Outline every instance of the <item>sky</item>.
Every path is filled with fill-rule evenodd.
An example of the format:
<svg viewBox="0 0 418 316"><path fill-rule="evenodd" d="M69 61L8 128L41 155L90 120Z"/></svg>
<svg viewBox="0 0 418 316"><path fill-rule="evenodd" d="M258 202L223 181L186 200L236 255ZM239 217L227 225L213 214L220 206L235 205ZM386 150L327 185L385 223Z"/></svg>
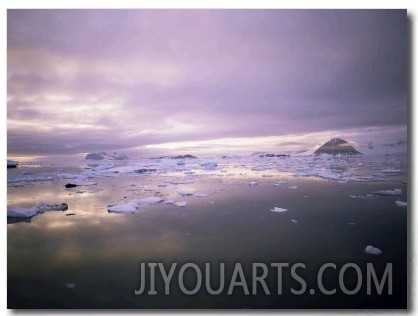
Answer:
<svg viewBox="0 0 418 316"><path fill-rule="evenodd" d="M7 10L7 141L8 155L38 155L133 150L222 151L247 149L252 151L308 148L323 143L336 136L345 138L360 146L373 142L382 144L406 139L408 110L407 101L408 76L407 69L408 36L406 10L401 10L108 10Z"/></svg>

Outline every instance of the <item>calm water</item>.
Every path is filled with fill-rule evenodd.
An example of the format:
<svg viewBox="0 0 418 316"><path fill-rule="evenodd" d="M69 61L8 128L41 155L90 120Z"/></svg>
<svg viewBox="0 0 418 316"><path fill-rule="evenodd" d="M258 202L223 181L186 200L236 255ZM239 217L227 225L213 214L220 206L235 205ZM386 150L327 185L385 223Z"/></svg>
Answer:
<svg viewBox="0 0 418 316"><path fill-rule="evenodd" d="M54 203L68 203L69 211L53 211L35 216L28 222L8 224L8 308L271 308L406 308L407 294L407 210L394 205L396 200L407 201L406 173L388 177L389 181L357 182L341 183L324 179L293 177L285 172L269 171L272 177L262 177L249 172L239 177L224 178L215 173L209 176L197 172L193 177L193 183L158 187L160 183L174 176L169 172L149 175L133 174L94 177L97 185L65 189L66 179L38 182L8 189L8 205L32 206L42 201ZM365 281L358 295L349 296L338 291L336 295L306 294L297 296L290 293L290 286L298 290L301 286L294 280L284 277L283 295L276 295L277 273L268 276L267 281L272 295L245 295L238 286L231 297L225 294L210 296L204 290L192 296L182 294L176 285L177 279L175 274L171 295L163 296L164 284L157 283L158 296L135 295L134 290L139 288L139 267L141 262L185 263L192 262L202 267L208 261L216 270L220 262L227 263L226 283L228 287L234 263L239 262L243 264L248 284L251 292L250 263L305 263L306 269L297 273L305 278L308 289L315 288L317 271L323 263L334 262L339 268L346 263L357 263L364 272L367 262L373 263L379 280L387 262L393 263L393 295L366 295ZM141 206L139 212L134 214L107 213L107 205L147 196L160 196L165 200L188 201L186 208L165 204ZM373 199L352 198L348 195L367 195L375 190L402 188L401 197L384 196ZM368 244L382 249L383 254L379 256L365 254L364 249ZM179 191L209 194L205 197L179 196ZM274 206L289 209L284 213L269 212ZM54 169L50 166L32 170L35 174ZM279 180L286 180L287 184L273 185ZM259 185L249 186L251 180L257 180Z"/></svg>

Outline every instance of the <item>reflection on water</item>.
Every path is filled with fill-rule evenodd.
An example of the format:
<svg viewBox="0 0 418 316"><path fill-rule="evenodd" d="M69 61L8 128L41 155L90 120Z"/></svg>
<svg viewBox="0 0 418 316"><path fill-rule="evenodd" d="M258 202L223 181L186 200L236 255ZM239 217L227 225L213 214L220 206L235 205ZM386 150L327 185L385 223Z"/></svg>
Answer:
<svg viewBox="0 0 418 316"><path fill-rule="evenodd" d="M64 307L95 308L248 308L406 307L407 210L394 205L397 198L406 201L405 173L392 176L385 182L356 182L342 183L316 178L294 178L287 170L252 170L237 163L218 170L200 170L193 174L192 183L182 184L169 184L170 179L185 177L184 173L175 171L151 174L125 174L95 177L96 185L65 189L66 179L39 182L21 187L8 187L8 205L31 206L43 201L51 203L67 203L70 209L65 212L48 212L33 217L31 222L8 224L8 308L60 308ZM133 291L139 287L139 266L141 262L163 262L167 264L193 262L203 266L205 262L233 264L238 261L248 265L254 262L272 262L305 263L308 286L315 283L316 272L322 263L331 262L341 265L348 262L355 262L363 269L367 262L372 262L382 269L387 262L393 262L394 295L390 297L345 296L339 294L333 297L303 295L298 297L285 292L283 296L260 296L244 297L238 292L232 296L210 296L203 292L193 296L185 296L174 289L171 296L135 296ZM187 207L179 207L171 204L141 205L138 214L116 214L107 212L106 206L148 196L161 196L164 200L187 201ZM381 197L371 200L350 198L349 194L366 195L376 190L402 188L402 197ZM369 243L383 250L382 256L370 257L362 251ZM207 194L207 197L179 196L181 191ZM287 208L288 212L279 214L268 211L274 207ZM287 180L286 184L275 186L277 180ZM257 180L258 186L248 186L251 180ZM232 178L221 174L235 174Z"/></svg>

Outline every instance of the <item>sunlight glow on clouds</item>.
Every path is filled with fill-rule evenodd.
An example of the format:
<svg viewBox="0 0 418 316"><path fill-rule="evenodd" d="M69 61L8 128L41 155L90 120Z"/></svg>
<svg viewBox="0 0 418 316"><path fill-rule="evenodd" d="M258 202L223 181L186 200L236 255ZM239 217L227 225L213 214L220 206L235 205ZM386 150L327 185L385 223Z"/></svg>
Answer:
<svg viewBox="0 0 418 316"><path fill-rule="evenodd" d="M406 11L339 10L8 10L7 78L8 82L8 154L27 155L104 150L181 148L184 144L224 148L275 148L274 140L298 141L311 147L313 134L328 138L342 131L378 127L392 138L400 137L395 127L403 126L406 138L407 100L406 50L407 46Z"/></svg>

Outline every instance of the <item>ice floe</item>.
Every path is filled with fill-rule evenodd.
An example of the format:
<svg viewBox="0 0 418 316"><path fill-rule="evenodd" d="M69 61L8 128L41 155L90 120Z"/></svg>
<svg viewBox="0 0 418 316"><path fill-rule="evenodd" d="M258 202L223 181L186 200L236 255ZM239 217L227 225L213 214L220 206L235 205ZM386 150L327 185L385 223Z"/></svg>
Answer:
<svg viewBox="0 0 418 316"><path fill-rule="evenodd" d="M350 198L356 199L360 198L358 199L375 199L379 197L377 196L372 194L369 194L365 195L349 195Z"/></svg>
<svg viewBox="0 0 418 316"><path fill-rule="evenodd" d="M398 196L402 194L402 190L400 189L395 189L391 190L384 190L374 191L373 193L374 195L387 196Z"/></svg>
<svg viewBox="0 0 418 316"><path fill-rule="evenodd" d="M288 181L281 180L277 181L274 185L279 186L286 184L288 183L286 182Z"/></svg>
<svg viewBox="0 0 418 316"><path fill-rule="evenodd" d="M188 205L188 202L182 201L178 202L175 202L172 204L180 207L184 207Z"/></svg>
<svg viewBox="0 0 418 316"><path fill-rule="evenodd" d="M282 213L289 211L288 210L288 209L281 208L277 207L275 207L269 211L273 212Z"/></svg>
<svg viewBox="0 0 418 316"><path fill-rule="evenodd" d="M398 200L394 202L396 203L395 204L399 207L406 208L407 206L407 202L402 201Z"/></svg>
<svg viewBox="0 0 418 316"><path fill-rule="evenodd" d="M381 171L383 173L392 174L396 174L404 172L400 169L386 169Z"/></svg>
<svg viewBox="0 0 418 316"><path fill-rule="evenodd" d="M196 193L192 195L195 197L207 197L208 195L209 194L201 193Z"/></svg>
<svg viewBox="0 0 418 316"><path fill-rule="evenodd" d="M289 189L298 189L298 186L294 185L295 186L289 186Z"/></svg>
<svg viewBox="0 0 418 316"><path fill-rule="evenodd" d="M370 245L369 245L365 248L364 252L367 254L376 255L381 255L382 253L381 249L374 247Z"/></svg>
<svg viewBox="0 0 418 316"><path fill-rule="evenodd" d="M293 219L290 220L290 221L295 224L299 223L298 222L297 220Z"/></svg>
<svg viewBox="0 0 418 316"><path fill-rule="evenodd" d="M181 196L192 196L193 194L193 192L187 191L180 191L177 193Z"/></svg>
<svg viewBox="0 0 418 316"><path fill-rule="evenodd" d="M43 212L50 211L65 211L68 209L68 205L66 203L58 204L51 204L41 203L37 205L32 207L27 208L23 207L12 207L7 210L7 217L21 217L30 218L38 214L45 213Z"/></svg>
<svg viewBox="0 0 418 316"><path fill-rule="evenodd" d="M254 186L258 185L258 182L256 181L251 181L250 183L249 181L249 186Z"/></svg>
<svg viewBox="0 0 418 316"><path fill-rule="evenodd" d="M213 169L217 167L219 165L215 162L205 162L207 163L202 163L201 166L202 167L206 169Z"/></svg>
<svg viewBox="0 0 418 316"><path fill-rule="evenodd" d="M76 287L76 283L74 282L70 283L65 283L64 286L69 289L74 289Z"/></svg>
<svg viewBox="0 0 418 316"><path fill-rule="evenodd" d="M108 212L119 213L136 213L141 205L151 205L160 203L164 200L162 199L163 198L151 196L153 197L148 197L134 200L126 203L122 203L114 205L109 205L108 208Z"/></svg>

